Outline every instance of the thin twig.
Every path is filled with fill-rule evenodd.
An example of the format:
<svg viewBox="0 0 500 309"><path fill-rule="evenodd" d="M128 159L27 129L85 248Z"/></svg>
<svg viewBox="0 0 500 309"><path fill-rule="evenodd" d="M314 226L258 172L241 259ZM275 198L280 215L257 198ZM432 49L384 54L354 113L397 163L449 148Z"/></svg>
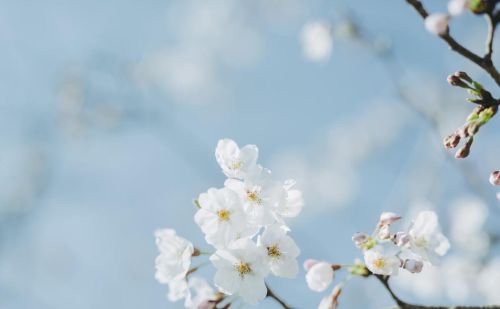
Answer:
<svg viewBox="0 0 500 309"><path fill-rule="evenodd" d="M267 297L271 298L273 299L280 304L283 308L284 309L291 309L293 308L288 305L287 305L285 301L283 300L278 296L274 293L267 283L266 282L267 292L266 298Z"/></svg>
<svg viewBox="0 0 500 309"><path fill-rule="evenodd" d="M490 58L486 57L482 57L474 53L456 41L449 33L449 31L439 36L448 44L451 49L464 57L468 59L482 68L493 78L498 85L500 85L500 74L492 62ZM427 11L424 7L420 0L406 0L406 2L414 8L424 20L429 15ZM498 22L496 16L491 18L492 25L494 25ZM493 34L491 36L491 40L493 40ZM494 31L494 27L493 27L493 33Z"/></svg>
<svg viewBox="0 0 500 309"><path fill-rule="evenodd" d="M488 35L486 41L486 49L484 58L491 62L493 51L493 44L495 31L497 23L494 19L494 15L490 12L486 14L486 18L488 25Z"/></svg>
<svg viewBox="0 0 500 309"><path fill-rule="evenodd" d="M374 276L382 283L389 293L400 309L500 309L500 306L496 305L488 306L427 306L411 304L404 301L398 297L392 289L389 284L389 276L375 275L371 274Z"/></svg>

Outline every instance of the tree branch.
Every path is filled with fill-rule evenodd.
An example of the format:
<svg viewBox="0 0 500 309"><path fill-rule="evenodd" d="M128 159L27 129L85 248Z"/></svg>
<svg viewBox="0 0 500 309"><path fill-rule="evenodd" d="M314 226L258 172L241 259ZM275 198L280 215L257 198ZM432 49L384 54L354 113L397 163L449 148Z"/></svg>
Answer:
<svg viewBox="0 0 500 309"><path fill-rule="evenodd" d="M448 45L451 49L464 57L468 59L482 68L494 79L496 83L500 86L500 74L495 67L491 60L491 54L489 53L490 49L492 54L492 47L487 49L487 53L484 58L474 53L456 41L449 33L448 31L440 36ZM424 7L420 0L406 0L406 2L414 8L424 20L429 15L427 11ZM490 32L491 34L488 36L488 45L492 46L493 42L493 36L497 20L496 15L494 19L490 12L490 15L489 19L492 25ZM489 41L491 35L491 44Z"/></svg>
<svg viewBox="0 0 500 309"><path fill-rule="evenodd" d="M402 300L396 295L392 289L389 284L389 276L384 276L380 275L372 274L374 276L382 283L398 306L397 308L404 309L500 309L500 306L496 305L488 306L424 306L420 305L410 304Z"/></svg>
<svg viewBox="0 0 500 309"><path fill-rule="evenodd" d="M491 12L490 12L486 14L486 18L488 25L488 35L486 41L486 49L484 58L491 62L493 51L493 44L495 31L497 23L497 21L495 21L495 18Z"/></svg>
<svg viewBox="0 0 500 309"><path fill-rule="evenodd" d="M293 308L288 305L287 305L285 301L283 300L278 296L274 293L267 283L266 282L267 292L266 298L267 297L271 298L273 299L280 304L283 308L284 309L291 309Z"/></svg>

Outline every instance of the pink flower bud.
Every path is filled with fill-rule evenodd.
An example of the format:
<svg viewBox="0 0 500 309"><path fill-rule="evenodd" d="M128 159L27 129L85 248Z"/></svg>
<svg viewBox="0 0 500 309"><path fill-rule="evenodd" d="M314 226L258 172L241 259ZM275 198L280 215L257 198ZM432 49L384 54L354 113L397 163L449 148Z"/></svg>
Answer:
<svg viewBox="0 0 500 309"><path fill-rule="evenodd" d="M500 184L500 171L495 171L491 173L489 180L491 184L495 186L499 186Z"/></svg>
<svg viewBox="0 0 500 309"><path fill-rule="evenodd" d="M369 235L368 235L364 233L357 233L352 236L352 240L358 248L359 247L365 243L369 240Z"/></svg>
<svg viewBox="0 0 500 309"><path fill-rule="evenodd" d="M407 259L404 263L403 268L407 270L412 273L419 273L422 271L423 267L423 262L421 261L411 259Z"/></svg>
<svg viewBox="0 0 500 309"><path fill-rule="evenodd" d="M461 138L459 134L455 133L453 133L445 138L443 142L445 148L448 149L455 148L459 143Z"/></svg>
<svg viewBox="0 0 500 309"><path fill-rule="evenodd" d="M401 216L391 212L383 212L380 217L379 221L379 225L388 225L393 223L401 219Z"/></svg>
<svg viewBox="0 0 500 309"><path fill-rule="evenodd" d="M303 267L305 271L309 271L312 267L318 263L320 262L317 260L311 259L307 259L305 262L304 260Z"/></svg>
<svg viewBox="0 0 500 309"><path fill-rule="evenodd" d="M394 241L396 245L401 247L404 246L409 243L410 239L410 235L404 232L397 232L395 235Z"/></svg>

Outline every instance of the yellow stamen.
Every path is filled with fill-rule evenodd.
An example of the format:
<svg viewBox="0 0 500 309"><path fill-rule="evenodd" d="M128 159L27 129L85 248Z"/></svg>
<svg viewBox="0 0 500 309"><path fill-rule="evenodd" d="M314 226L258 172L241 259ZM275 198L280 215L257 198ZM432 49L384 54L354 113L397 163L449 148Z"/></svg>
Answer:
<svg viewBox="0 0 500 309"><path fill-rule="evenodd" d="M262 202L261 198L259 196L257 191L247 191L247 196L248 200L252 202L257 204L261 204Z"/></svg>
<svg viewBox="0 0 500 309"><path fill-rule="evenodd" d="M281 253L278 246L276 245L274 245L270 247L267 247L268 252L268 256L272 257L273 258L279 258L281 255Z"/></svg>
<svg viewBox="0 0 500 309"><path fill-rule="evenodd" d="M427 243L427 241L424 237L420 237L415 240L415 244L420 247L424 247Z"/></svg>
<svg viewBox="0 0 500 309"><path fill-rule="evenodd" d="M377 259L373 262L373 266L378 269L380 269L384 267L385 265L385 261L382 259Z"/></svg>
<svg viewBox="0 0 500 309"><path fill-rule="evenodd" d="M229 221L230 217L230 212L228 210L224 209L220 210L217 213L218 216L220 221Z"/></svg>
<svg viewBox="0 0 500 309"><path fill-rule="evenodd" d="M243 165L244 164L240 161L232 163L229 167L229 169L233 170L237 170L241 168Z"/></svg>
<svg viewBox="0 0 500 309"><path fill-rule="evenodd" d="M252 271L249 264L248 263L240 262L234 266L235 268L238 272L241 277L242 277L248 274Z"/></svg>

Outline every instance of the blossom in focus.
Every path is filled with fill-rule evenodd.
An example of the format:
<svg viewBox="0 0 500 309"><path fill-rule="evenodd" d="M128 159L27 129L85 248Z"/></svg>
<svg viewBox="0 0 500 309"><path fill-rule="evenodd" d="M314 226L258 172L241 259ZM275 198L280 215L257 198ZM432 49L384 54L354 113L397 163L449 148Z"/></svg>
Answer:
<svg viewBox="0 0 500 309"><path fill-rule="evenodd" d="M426 17L424 22L425 24L425 28L430 32L436 35L444 35L448 30L448 26L449 16L445 14L435 13L437 14L432 14Z"/></svg>
<svg viewBox="0 0 500 309"><path fill-rule="evenodd" d="M240 149L236 142L230 139L221 139L218 143L215 152L216 159L226 176L230 178L245 179L253 170L256 166L256 162L258 157L258 148L254 145L247 145Z"/></svg>
<svg viewBox="0 0 500 309"><path fill-rule="evenodd" d="M450 0L448 3L448 12L453 16L457 16L463 14L467 9L469 4L469 0Z"/></svg>
<svg viewBox="0 0 500 309"><path fill-rule="evenodd" d="M269 273L269 267L265 260L266 253L263 247L257 247L252 240L245 238L236 241L230 244L227 249L217 251L217 252L209 258L217 270L214 280L216 286L224 293L231 295L240 295L244 301L250 304L255 304L266 297L267 290L264 279Z"/></svg>
<svg viewBox="0 0 500 309"><path fill-rule="evenodd" d="M366 266L372 273L382 275L397 275L401 265L401 261L396 255L392 254L387 254L381 246L377 246L369 250L364 251L364 259Z"/></svg>
<svg viewBox="0 0 500 309"><path fill-rule="evenodd" d="M287 235L284 229L275 225L267 227L259 238L258 245L266 249L267 253L267 259L270 266L270 269L273 274L280 277L293 278L298 274L298 263L296 259L300 252L299 249L291 237Z"/></svg>
<svg viewBox="0 0 500 309"><path fill-rule="evenodd" d="M325 290L332 282L334 278L334 271L331 264L326 262L318 262L309 269L306 274L306 280L308 287L312 290L317 292L321 292Z"/></svg>
<svg viewBox="0 0 500 309"><path fill-rule="evenodd" d="M226 246L231 242L242 237L249 236L257 230L249 224L246 215L243 210L240 199L236 193L228 188L217 189L211 188L205 193L200 194L198 201L200 208L195 215L195 221L200 227L205 235L206 241L218 248L222 248Z"/></svg>
<svg viewBox="0 0 500 309"><path fill-rule="evenodd" d="M158 248L160 252L160 254L155 261L156 270L155 277L159 282L165 284L175 280L183 279L188 271L191 264L191 258L194 251L194 248L191 242L181 237L177 236L175 230L169 229L163 229L155 232L156 242Z"/></svg>
<svg viewBox="0 0 500 309"><path fill-rule="evenodd" d="M315 61L324 61L328 59L332 51L333 45L333 41L331 27L328 23L321 21L316 21L307 23L303 26L300 38L304 55L308 60Z"/></svg>
<svg viewBox="0 0 500 309"><path fill-rule="evenodd" d="M423 259L430 262L432 264L437 264L439 256L443 256L450 249L450 244L448 240L441 232L441 231L436 213L432 211L421 211L418 215L414 222L412 224L408 232L410 236L410 248L412 252L418 255Z"/></svg>

